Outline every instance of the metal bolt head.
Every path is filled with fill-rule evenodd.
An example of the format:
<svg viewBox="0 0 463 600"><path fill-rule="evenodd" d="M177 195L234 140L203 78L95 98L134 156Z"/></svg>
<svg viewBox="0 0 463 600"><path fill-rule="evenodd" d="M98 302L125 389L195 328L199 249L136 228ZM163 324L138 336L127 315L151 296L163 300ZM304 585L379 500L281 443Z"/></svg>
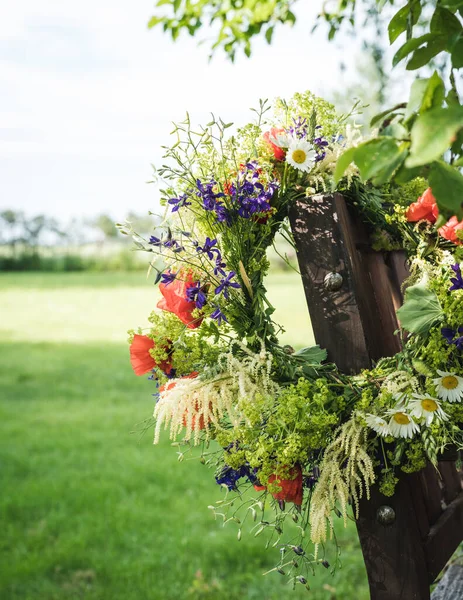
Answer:
<svg viewBox="0 0 463 600"><path fill-rule="evenodd" d="M396 515L394 510L392 507L385 505L379 507L376 513L376 518L379 524L386 526L392 525L395 521Z"/></svg>
<svg viewBox="0 0 463 600"><path fill-rule="evenodd" d="M333 272L328 272L324 279L324 287L329 291L335 291L339 290L342 286L343 282L343 278L341 274Z"/></svg>

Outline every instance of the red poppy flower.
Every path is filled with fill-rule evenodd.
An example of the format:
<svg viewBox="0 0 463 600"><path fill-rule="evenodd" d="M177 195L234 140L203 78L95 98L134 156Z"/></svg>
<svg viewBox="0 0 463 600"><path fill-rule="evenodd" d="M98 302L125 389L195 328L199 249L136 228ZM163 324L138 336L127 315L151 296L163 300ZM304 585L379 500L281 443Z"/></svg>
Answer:
<svg viewBox="0 0 463 600"><path fill-rule="evenodd" d="M433 196L431 188L428 188L418 200L410 205L406 213L406 217L409 222L416 222L421 220L425 220L431 223L435 223L439 214L439 213L435 197Z"/></svg>
<svg viewBox="0 0 463 600"><path fill-rule="evenodd" d="M199 327L203 318L194 318L192 314L196 307L195 302L187 300L186 293L188 288L195 285L192 274L189 272L183 281L179 278L170 283L166 284L161 283L159 286L163 298L158 302L157 307L163 310L174 313L188 328L193 329Z"/></svg>
<svg viewBox="0 0 463 600"><path fill-rule="evenodd" d="M463 230L463 221L459 222L456 216L453 216L447 223L438 230L440 236L458 245L462 245L463 241L457 237L457 231Z"/></svg>
<svg viewBox="0 0 463 600"><path fill-rule="evenodd" d="M156 367L159 368L167 374L171 372L172 366L170 360L161 361L158 365L149 352L155 345L154 341L146 336L135 334L131 345L130 346L130 359L132 367L136 375L144 375Z"/></svg>
<svg viewBox="0 0 463 600"><path fill-rule="evenodd" d="M279 161L284 161L286 153L284 149L276 145L271 139L271 137L276 137L279 133L283 133L286 131L281 128L277 128L273 127L267 132L262 135L264 139L270 146L273 152L275 159Z"/></svg>
<svg viewBox="0 0 463 600"><path fill-rule="evenodd" d="M301 466L297 465L289 471L291 477L295 479L281 479L274 475L269 476L269 483L273 483L275 482L281 487L281 491L272 494L275 499L280 501L291 502L297 505L301 505L303 497L303 484L302 471ZM258 485L254 485L254 489L257 491L264 491L267 486Z"/></svg>

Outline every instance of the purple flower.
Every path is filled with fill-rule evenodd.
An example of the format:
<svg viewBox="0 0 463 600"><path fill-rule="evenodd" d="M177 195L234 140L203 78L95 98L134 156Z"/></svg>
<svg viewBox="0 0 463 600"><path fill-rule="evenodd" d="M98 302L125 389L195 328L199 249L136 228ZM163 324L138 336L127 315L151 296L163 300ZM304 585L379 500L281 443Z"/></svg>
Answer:
<svg viewBox="0 0 463 600"><path fill-rule="evenodd" d="M268 212L271 208L270 202L278 186L276 181L271 182L265 187L259 180L260 175L257 162L253 161L248 163L239 171L236 183L231 184L229 188L229 192L231 199L237 210L239 216L247 219L258 213L263 213Z"/></svg>
<svg viewBox="0 0 463 600"><path fill-rule="evenodd" d="M215 266L213 270L215 276L222 275L224 278L226 274L224 268L226 267L226 263L222 262L222 258L218 257L216 260Z"/></svg>
<svg viewBox="0 0 463 600"><path fill-rule="evenodd" d="M205 293L202 288L201 282L197 281L195 285L187 288L186 295L186 299L190 302L195 302L196 308L201 309L206 305L207 297Z"/></svg>
<svg viewBox="0 0 463 600"><path fill-rule="evenodd" d="M222 192L216 193L212 189L217 185L216 181L212 179L209 183L203 185L198 178L196 181L197 189L196 195L203 200L203 208L208 211L214 211L218 199L224 197L224 195Z"/></svg>
<svg viewBox="0 0 463 600"><path fill-rule="evenodd" d="M199 253L203 253L207 254L208 258L213 261L215 253L217 256L217 260L221 259L221 255L219 249L216 247L217 243L216 239L211 240L209 237L206 237L205 243L202 247L198 245L195 250Z"/></svg>
<svg viewBox="0 0 463 600"><path fill-rule="evenodd" d="M157 236L151 236L149 240L149 244L155 246L161 247L162 243L161 239L156 237Z"/></svg>
<svg viewBox="0 0 463 600"><path fill-rule="evenodd" d="M168 239L163 243L164 247L173 249L172 250L172 251L177 253L183 251L184 249L177 241L171 238L172 239Z"/></svg>
<svg viewBox="0 0 463 600"><path fill-rule="evenodd" d="M217 320L217 324L220 326L223 322L228 322L227 318L225 316L222 312L220 308L221 307L216 307L216 309L211 313L210 317L215 320Z"/></svg>
<svg viewBox="0 0 463 600"><path fill-rule="evenodd" d="M298 139L303 139L307 137L308 133L308 128L307 119L299 116L297 119L293 118L293 126L286 130L293 136Z"/></svg>
<svg viewBox="0 0 463 600"><path fill-rule="evenodd" d="M442 336L446 339L448 343L456 346L458 350L463 351L463 326L460 326L457 331L450 328L445 327L441 329ZM460 333L462 335L456 335Z"/></svg>
<svg viewBox="0 0 463 600"><path fill-rule="evenodd" d="M236 483L239 479L243 477L247 477L252 484L256 481L255 470L251 470L248 465L244 465L236 470L231 468L227 466L223 467L222 471L215 477L217 483L226 485L229 491L236 490Z"/></svg>
<svg viewBox="0 0 463 600"><path fill-rule="evenodd" d="M173 273L170 271L167 272L162 274L161 277L161 283L168 285L174 281L177 275L177 273Z"/></svg>
<svg viewBox="0 0 463 600"><path fill-rule="evenodd" d="M451 281L453 285L451 286L449 291L460 290L458 289L463 289L463 278L460 264L456 263L457 264L451 265L451 267L455 273L455 277L451 278Z"/></svg>
<svg viewBox="0 0 463 600"><path fill-rule="evenodd" d="M172 198L168 200L168 204L173 205L172 212L176 212L180 209L179 208L191 205L191 204L192 203L187 201L189 196L187 194L183 194L176 198Z"/></svg>
<svg viewBox="0 0 463 600"><path fill-rule="evenodd" d="M232 282L231 279L237 274L233 271L230 271L228 275L222 279L219 286L215 290L215 294L217 295L223 292L224 297L227 299L229 298L229 294L228 290L230 287L237 288L242 287L236 282Z"/></svg>

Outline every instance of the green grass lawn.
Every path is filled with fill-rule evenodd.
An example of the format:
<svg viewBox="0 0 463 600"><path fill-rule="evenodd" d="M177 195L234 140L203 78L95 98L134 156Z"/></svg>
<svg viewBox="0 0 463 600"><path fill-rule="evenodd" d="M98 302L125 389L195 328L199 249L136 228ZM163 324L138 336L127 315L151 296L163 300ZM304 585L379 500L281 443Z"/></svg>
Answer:
<svg viewBox="0 0 463 600"><path fill-rule="evenodd" d="M138 274L22 274L0 276L0 467L0 600L94 599L99 600L211 599L218 600L298 598L360 600L368 598L364 568L354 526L339 530L343 566L333 577L324 569L311 580L312 591L291 590L284 577L273 574L263 577L261 573L273 567L276 555L263 549L263 539L244 534L239 543L233 525L222 529L207 509L221 494L209 470L194 460L180 463L168 440L154 448L150 431L144 438L130 432L153 411L152 382L134 376L129 366L125 330L143 324L156 301L155 289ZM313 342L301 287L296 275L281 274L270 279L269 294L277 309L276 319L288 329L284 340L299 347Z"/></svg>

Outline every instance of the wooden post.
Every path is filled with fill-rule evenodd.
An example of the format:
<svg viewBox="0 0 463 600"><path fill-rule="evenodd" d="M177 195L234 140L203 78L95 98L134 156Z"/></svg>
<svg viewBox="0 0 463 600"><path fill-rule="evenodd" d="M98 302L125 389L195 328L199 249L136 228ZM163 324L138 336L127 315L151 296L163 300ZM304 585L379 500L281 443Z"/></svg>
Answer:
<svg viewBox="0 0 463 600"><path fill-rule="evenodd" d="M298 253L298 259L316 342L328 350L328 360L336 363L344 373L357 373L382 357L394 355L401 347L399 338L394 333L398 328L395 312L403 301L401 286L407 275L405 255L399 252L385 254L372 251L365 230L358 221L353 219L342 195L335 194L327 196L319 195L297 201L290 211L290 220ZM370 500L362 499L357 527L367 570L372 600L429 600L429 585L439 573L463 537L463 494L454 463L440 463L441 476L431 465L421 472L401 477L394 498L385 498L374 485Z"/></svg>

